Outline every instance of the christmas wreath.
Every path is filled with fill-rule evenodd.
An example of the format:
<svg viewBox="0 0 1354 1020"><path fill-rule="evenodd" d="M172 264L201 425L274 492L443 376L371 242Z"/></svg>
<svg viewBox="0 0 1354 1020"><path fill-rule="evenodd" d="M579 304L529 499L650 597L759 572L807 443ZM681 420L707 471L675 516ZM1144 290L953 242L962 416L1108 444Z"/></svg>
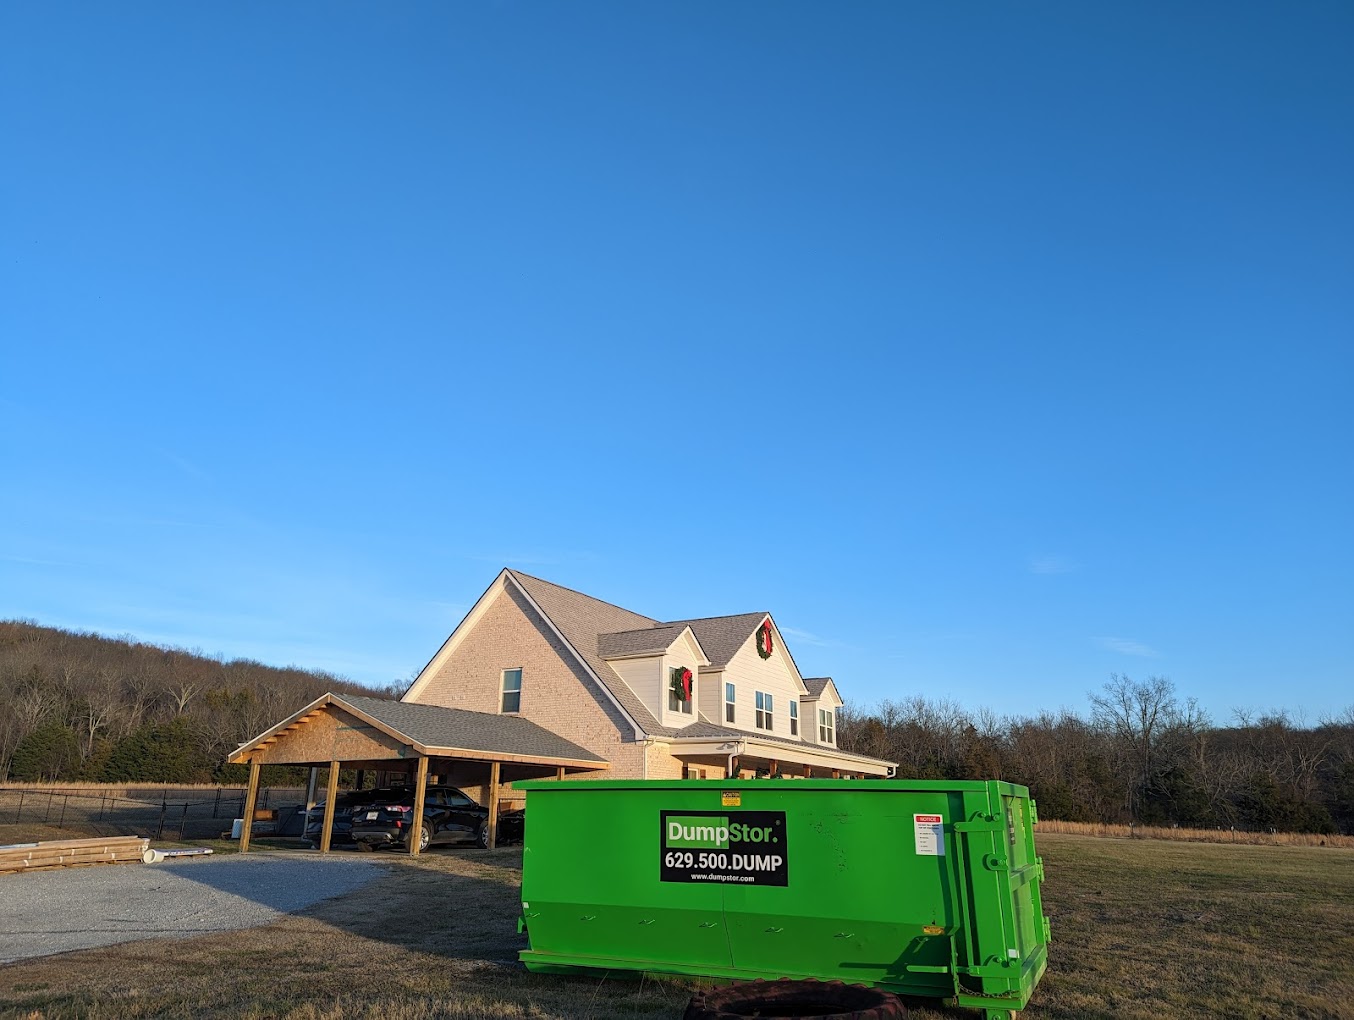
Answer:
<svg viewBox="0 0 1354 1020"><path fill-rule="evenodd" d="M675 667L670 670L670 691L679 702L685 702L690 700L693 675L691 670L683 667Z"/></svg>
<svg viewBox="0 0 1354 1020"><path fill-rule="evenodd" d="M763 660L771 658L773 647L771 623L769 619L763 622L756 635L756 648L759 655Z"/></svg>

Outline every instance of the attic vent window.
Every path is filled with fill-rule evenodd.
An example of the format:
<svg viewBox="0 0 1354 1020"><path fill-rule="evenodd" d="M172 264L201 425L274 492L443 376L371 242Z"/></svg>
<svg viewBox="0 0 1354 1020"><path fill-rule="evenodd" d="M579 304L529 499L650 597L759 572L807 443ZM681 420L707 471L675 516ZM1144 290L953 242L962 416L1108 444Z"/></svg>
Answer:
<svg viewBox="0 0 1354 1020"><path fill-rule="evenodd" d="M504 670L502 674L502 690L501 713L515 713L520 712L523 669L519 668Z"/></svg>

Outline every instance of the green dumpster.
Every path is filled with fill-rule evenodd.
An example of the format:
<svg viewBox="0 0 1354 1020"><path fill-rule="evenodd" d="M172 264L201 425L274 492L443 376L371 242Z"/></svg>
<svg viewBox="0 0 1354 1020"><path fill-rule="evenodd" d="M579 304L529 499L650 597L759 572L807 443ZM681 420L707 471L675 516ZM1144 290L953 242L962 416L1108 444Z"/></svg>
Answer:
<svg viewBox="0 0 1354 1020"><path fill-rule="evenodd" d="M999 1016L1024 1007L1046 966L1049 927L1039 898L1043 869L1033 844L1034 805L1026 788L1002 782L762 780L520 782L515 788L529 792L523 863L521 930L528 931L530 947L520 955L529 970L548 972L649 971L732 979L813 978L871 985L904 995L937 998Z"/></svg>

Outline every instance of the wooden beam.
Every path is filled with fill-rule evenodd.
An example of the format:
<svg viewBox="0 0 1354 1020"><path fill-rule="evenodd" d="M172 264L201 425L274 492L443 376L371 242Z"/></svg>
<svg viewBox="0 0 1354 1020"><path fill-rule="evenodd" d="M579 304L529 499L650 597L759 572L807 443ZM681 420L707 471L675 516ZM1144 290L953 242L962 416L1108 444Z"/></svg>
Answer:
<svg viewBox="0 0 1354 1020"><path fill-rule="evenodd" d="M565 778L565 766L558 766L556 772L556 777L557 781L563 781Z"/></svg>
<svg viewBox="0 0 1354 1020"><path fill-rule="evenodd" d="M250 760L250 771L242 824L239 849L242 854L248 852L254 813L256 807L261 765L258 760Z"/></svg>
<svg viewBox="0 0 1354 1020"><path fill-rule="evenodd" d="M494 760L490 765L490 771L488 833L488 849L496 849L496 839L497 835L500 774L500 762Z"/></svg>
<svg viewBox="0 0 1354 1020"><path fill-rule="evenodd" d="M408 852L412 855L418 855L424 823L423 819L428 772L429 757L420 755L418 759L415 786L412 823L408 838Z"/></svg>
<svg viewBox="0 0 1354 1020"><path fill-rule="evenodd" d="M326 801L320 841L320 853L327 854L330 850L333 822L337 797L340 762L336 761L330 761L326 795Z"/></svg>

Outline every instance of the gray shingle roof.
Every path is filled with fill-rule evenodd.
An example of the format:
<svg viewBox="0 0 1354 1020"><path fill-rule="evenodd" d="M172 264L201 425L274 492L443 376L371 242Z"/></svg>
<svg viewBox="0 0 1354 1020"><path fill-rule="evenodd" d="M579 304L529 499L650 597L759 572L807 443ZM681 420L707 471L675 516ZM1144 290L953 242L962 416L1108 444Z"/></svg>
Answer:
<svg viewBox="0 0 1354 1020"><path fill-rule="evenodd" d="M592 597L509 568L506 573L535 601L627 712L645 733L655 736L672 736L680 730L662 725L629 686L605 661L606 656L664 651L685 627L690 626L714 669L723 668L769 614L765 612L661 622Z"/></svg>
<svg viewBox="0 0 1354 1020"><path fill-rule="evenodd" d="M601 634L597 635L598 653L601 658L617 658L630 655L662 654L686 628L677 626L656 626L643 629Z"/></svg>
<svg viewBox="0 0 1354 1020"><path fill-rule="evenodd" d="M765 612L667 622L663 625L680 628L690 625L711 663L711 669L722 669L745 642L749 640L762 621L769 615Z"/></svg>
<svg viewBox="0 0 1354 1020"><path fill-rule="evenodd" d="M822 678L804 678L804 683L808 690L810 698L818 698L829 683L833 682L831 677L824 677Z"/></svg>
<svg viewBox="0 0 1354 1020"><path fill-rule="evenodd" d="M509 755L525 755L558 759L571 759L604 763L605 759L522 717L487 713L342 694L332 696L339 704L346 704L372 717L414 742L430 747L451 748Z"/></svg>
<svg viewBox="0 0 1354 1020"><path fill-rule="evenodd" d="M508 573L544 612L608 689L612 695L644 732L653 735L669 735L674 730L662 726L629 686L606 663L598 651L598 635L658 627L660 622L555 584L509 569Z"/></svg>
<svg viewBox="0 0 1354 1020"><path fill-rule="evenodd" d="M747 740L752 739L783 744L794 747L844 754L851 754L834 746L817 744L800 738L784 737L764 732L752 732L727 727L704 719L675 732L673 736L677 738L691 738L716 739L723 738ZM874 761L883 761L862 755L854 755Z"/></svg>

